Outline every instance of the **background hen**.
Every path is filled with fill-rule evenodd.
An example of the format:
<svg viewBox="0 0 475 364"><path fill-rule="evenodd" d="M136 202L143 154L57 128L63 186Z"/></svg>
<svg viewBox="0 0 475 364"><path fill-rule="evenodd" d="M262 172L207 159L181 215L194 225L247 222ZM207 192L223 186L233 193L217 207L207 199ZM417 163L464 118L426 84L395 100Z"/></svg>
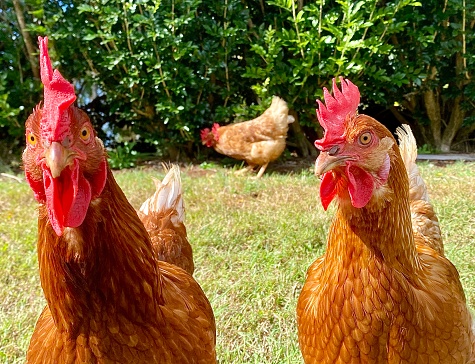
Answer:
<svg viewBox="0 0 475 364"><path fill-rule="evenodd" d="M333 97L324 89L325 105L320 102L317 114L320 123L325 130L324 138L315 142L321 153L316 162L316 174L322 176L320 191L322 203L325 210L334 198L337 202L337 212L330 228L326 253L312 264L307 273L307 278L299 299L297 309L299 344L306 363L467 363L474 359L472 320L467 308L457 269L444 257L438 223L431 205L428 201L426 189L415 165L415 141L409 128L399 130L401 149L397 146L395 139L385 127L371 117L357 113L360 96L358 88L349 81L341 79L341 92L333 82Z"/></svg>
<svg viewBox="0 0 475 364"><path fill-rule="evenodd" d="M65 80L57 70L53 71L47 51L47 39L40 38L40 52L41 76L45 89L44 105L36 108L26 122L26 148L23 155L25 174L39 204L38 233L38 255L41 282L47 304L36 325L27 354L27 363L215 363L215 324L212 309L202 289L189 274L177 266L159 260L144 226L116 182L107 163L106 154L101 140L97 138L87 115L73 105L75 98L73 86Z"/></svg>
<svg viewBox="0 0 475 364"><path fill-rule="evenodd" d="M201 131L201 135L202 143L208 147L212 147L218 152L236 159L244 160L249 164L248 168L252 169L257 166L260 166L257 178L261 177L270 162L274 161L281 155L285 148L288 129L288 124L294 121L293 116L289 115L287 103L279 97L274 96L270 107L261 115L253 120L221 126L215 122L211 130L207 128Z"/></svg>

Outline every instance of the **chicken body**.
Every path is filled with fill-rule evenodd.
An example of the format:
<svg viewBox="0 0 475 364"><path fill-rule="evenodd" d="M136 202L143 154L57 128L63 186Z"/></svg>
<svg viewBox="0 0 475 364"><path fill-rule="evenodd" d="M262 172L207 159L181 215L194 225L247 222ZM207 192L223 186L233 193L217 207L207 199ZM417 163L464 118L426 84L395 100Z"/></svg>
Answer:
<svg viewBox="0 0 475 364"><path fill-rule="evenodd" d="M456 269L444 255L436 218L427 196L427 192L415 165L415 156L407 152L415 148L412 133L400 131L403 157L391 133L377 121L365 115L356 115L356 108L332 119L331 111L345 110L345 101L334 91L339 105L332 107L332 100L326 98L329 113L324 116L325 138L316 142L321 152L316 164L317 173L323 176L320 191L325 208L334 197L337 201L337 211L329 231L326 253L310 266L297 306L299 342L305 363L470 363L474 358L472 321ZM348 90L344 84L342 93L348 100ZM409 186L408 171L413 172Z"/></svg>
<svg viewBox="0 0 475 364"><path fill-rule="evenodd" d="M216 363L215 345L216 335L214 316L209 302L201 288L191 275L177 266L160 260L147 231L115 180L107 164L106 155L102 142L97 138L87 115L72 105L74 99L73 88L57 71L53 72L47 53L47 41L40 38L42 73L42 80L45 85L45 100L43 108L37 107L26 123L27 146L23 154L25 174L39 204L38 231L38 251L40 278L47 304L36 325L27 354L27 363ZM174 230L174 222L180 222L172 217L167 229ZM169 216L180 216L181 211L169 212ZM184 230L177 229L176 235L183 236Z"/></svg>
<svg viewBox="0 0 475 364"><path fill-rule="evenodd" d="M180 267L192 275L194 271L194 266L192 248L187 238L186 228L184 224L184 215L185 215L180 174L180 170L178 166L174 164L170 169L162 182L156 181L156 190L154 194L143 203L138 213L141 220L150 236L154 250L158 255L159 259Z"/></svg>
<svg viewBox="0 0 475 364"><path fill-rule="evenodd" d="M249 164L249 168L260 167L257 177L261 177L270 162L274 161L281 155L285 148L288 129L288 124L293 122L294 118L288 114L287 102L274 95L272 103L268 109L261 115L253 120L221 126L214 124L212 130L206 129L202 131L201 136L203 143L209 147L213 147L217 152L239 160L244 160Z"/></svg>
<svg viewBox="0 0 475 364"><path fill-rule="evenodd" d="M38 249L42 287L48 304L38 321L28 349L27 363L215 363L215 324L211 307L202 290L189 274L176 266L158 260L143 226L109 171L102 198L96 200L89 210L85 220L80 227L73 229L68 228L61 237L56 236L48 220L45 206L40 206Z"/></svg>

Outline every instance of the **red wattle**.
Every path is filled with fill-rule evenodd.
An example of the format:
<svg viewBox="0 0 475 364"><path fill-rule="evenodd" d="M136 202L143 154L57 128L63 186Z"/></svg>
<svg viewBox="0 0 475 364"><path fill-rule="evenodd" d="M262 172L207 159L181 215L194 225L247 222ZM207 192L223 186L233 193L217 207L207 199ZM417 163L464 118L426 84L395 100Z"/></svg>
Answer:
<svg viewBox="0 0 475 364"><path fill-rule="evenodd" d="M374 188L374 179L372 175L360 168L356 166L352 165L348 165L346 169L346 174L348 178L348 189L352 205L356 208L360 208L364 207L368 203L372 196Z"/></svg>
<svg viewBox="0 0 475 364"><path fill-rule="evenodd" d="M44 182L40 180L34 180L32 176L29 171L25 169L25 177L30 186L34 193L34 196L37 201L41 203L45 203L46 198L44 188Z"/></svg>
<svg viewBox="0 0 475 364"><path fill-rule="evenodd" d="M53 178L49 169L44 170L43 175L46 198L46 204L51 225L58 236L61 236L65 227L77 227L81 225L86 215L91 199L91 188L90 184L79 171L79 166L77 161L75 161L73 169L66 167L58 178Z"/></svg>
<svg viewBox="0 0 475 364"><path fill-rule="evenodd" d="M337 179L332 172L326 172L323 176L320 186L320 195L323 208L326 210L331 202L335 196L337 191L336 187L338 182Z"/></svg>

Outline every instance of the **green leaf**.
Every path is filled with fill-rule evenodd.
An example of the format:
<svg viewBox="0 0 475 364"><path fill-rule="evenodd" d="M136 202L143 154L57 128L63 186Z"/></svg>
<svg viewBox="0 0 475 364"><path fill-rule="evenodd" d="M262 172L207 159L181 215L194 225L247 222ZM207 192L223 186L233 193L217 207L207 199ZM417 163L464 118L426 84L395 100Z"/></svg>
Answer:
<svg viewBox="0 0 475 364"><path fill-rule="evenodd" d="M92 5L82 4L80 5L79 5L77 9L79 14L86 13L92 13L96 14L99 12L99 8L91 6Z"/></svg>

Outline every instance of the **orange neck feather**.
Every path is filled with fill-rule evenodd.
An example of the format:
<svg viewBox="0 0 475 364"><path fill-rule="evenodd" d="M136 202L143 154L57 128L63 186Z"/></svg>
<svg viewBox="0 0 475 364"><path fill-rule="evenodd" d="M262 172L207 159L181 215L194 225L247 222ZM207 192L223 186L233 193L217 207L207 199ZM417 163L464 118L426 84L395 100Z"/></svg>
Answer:
<svg viewBox="0 0 475 364"><path fill-rule="evenodd" d="M414 241L408 195L409 187L407 173L398 151L398 147L394 145L391 160L391 167L387 182L388 190L379 196L374 196L364 208L354 208L349 201L340 201L336 215L330 229L327 256L330 260L351 262L358 255L363 259L374 257L381 259L384 263L396 269L402 273L407 273L417 269L416 247Z"/></svg>
<svg viewBox="0 0 475 364"><path fill-rule="evenodd" d="M55 234L48 220L45 206L41 204L39 215L38 249L41 283L51 312L59 331L67 331L70 335L74 335L98 315L104 315L103 309L114 315L123 314L138 323L153 320L154 307L160 298L160 276L147 231L118 185L109 169L106 185L100 197L91 202L84 223L77 228L68 228L60 238ZM144 295L153 298L145 300L152 305L144 305Z"/></svg>

